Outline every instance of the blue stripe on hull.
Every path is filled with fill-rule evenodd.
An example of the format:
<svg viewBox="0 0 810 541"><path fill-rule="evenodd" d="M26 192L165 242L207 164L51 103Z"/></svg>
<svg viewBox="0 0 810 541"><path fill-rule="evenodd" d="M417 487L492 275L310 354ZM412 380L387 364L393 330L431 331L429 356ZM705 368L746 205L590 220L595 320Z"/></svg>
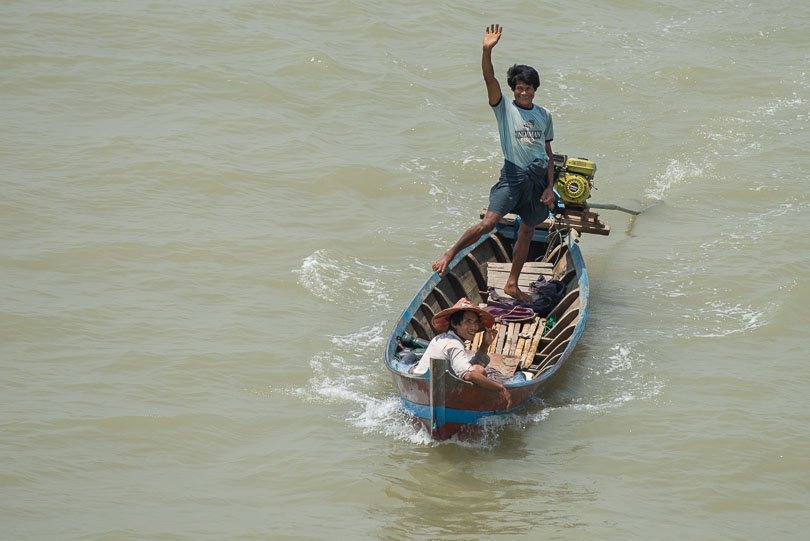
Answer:
<svg viewBox="0 0 810 541"><path fill-rule="evenodd" d="M447 423L468 424L475 424L480 420L487 417L504 415L513 413L523 408L521 406L510 410L496 411L463 410L443 407L443 423L435 428L439 428ZM431 418L431 407L428 405L414 403L403 398L401 400L405 408L414 415L429 422Z"/></svg>

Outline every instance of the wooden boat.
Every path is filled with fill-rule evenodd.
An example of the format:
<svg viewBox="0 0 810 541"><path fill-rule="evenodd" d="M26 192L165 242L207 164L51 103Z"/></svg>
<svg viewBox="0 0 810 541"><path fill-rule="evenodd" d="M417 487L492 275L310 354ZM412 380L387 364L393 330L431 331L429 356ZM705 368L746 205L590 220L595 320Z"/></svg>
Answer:
<svg viewBox="0 0 810 541"><path fill-rule="evenodd" d="M385 352L385 363L399 392L403 405L435 440L477 433L485 418L519 412L540 392L573 352L584 330L588 313L589 282L578 241L580 232L608 234L609 229L596 214L587 211L582 213L567 213L546 221L535 230L527 262L518 285L526 292L530 283L540 277L561 280L565 285L564 297L548 315L519 322L496 321L498 337L487 350L505 374L513 376L504 384L511 396L512 407L505 410L505 402L499 394L460 379L441 361L432 359L429 373L415 376L409 372L430 339L437 333L430 324L434 315L464 297L481 306L485 304L491 287L501 294L511 263L511 250L518 226L513 215L506 215L496 229L456 256L443 276L433 273L402 312L387 341ZM482 332L466 347L477 350Z"/></svg>

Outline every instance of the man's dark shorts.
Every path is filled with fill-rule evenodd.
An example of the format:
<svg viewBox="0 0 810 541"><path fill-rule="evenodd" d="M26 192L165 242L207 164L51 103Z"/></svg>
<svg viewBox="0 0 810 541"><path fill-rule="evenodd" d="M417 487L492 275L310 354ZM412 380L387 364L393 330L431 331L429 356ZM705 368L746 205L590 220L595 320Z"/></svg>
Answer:
<svg viewBox="0 0 810 541"><path fill-rule="evenodd" d="M503 215L510 213L518 214L523 222L530 226L535 226L547 218L548 214L548 208L540 202L540 197L547 186L547 170L542 161L536 160L525 169L521 168L509 161L504 162L498 182L491 188L487 210Z"/></svg>

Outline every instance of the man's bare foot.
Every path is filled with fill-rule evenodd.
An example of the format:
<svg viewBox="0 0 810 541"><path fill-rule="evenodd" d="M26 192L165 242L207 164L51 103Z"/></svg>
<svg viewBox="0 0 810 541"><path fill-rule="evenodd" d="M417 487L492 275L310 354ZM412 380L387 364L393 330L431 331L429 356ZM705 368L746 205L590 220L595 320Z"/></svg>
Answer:
<svg viewBox="0 0 810 541"><path fill-rule="evenodd" d="M435 271L440 275L444 274L451 260L451 258L448 254L444 254L443 256L433 263L432 268Z"/></svg>
<svg viewBox="0 0 810 541"><path fill-rule="evenodd" d="M519 289L516 285L512 284L508 284L504 286L504 293L509 296L521 302L530 304L532 301L531 296Z"/></svg>

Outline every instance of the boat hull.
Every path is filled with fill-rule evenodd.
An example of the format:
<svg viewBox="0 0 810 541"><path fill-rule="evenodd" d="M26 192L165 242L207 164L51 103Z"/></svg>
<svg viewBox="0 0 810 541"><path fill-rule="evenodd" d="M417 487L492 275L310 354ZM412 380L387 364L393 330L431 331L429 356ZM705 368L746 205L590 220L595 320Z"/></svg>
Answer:
<svg viewBox="0 0 810 541"><path fill-rule="evenodd" d="M426 429L435 440L477 434L486 418L518 413L539 393L572 353L584 330L588 309L588 278L575 233L558 234L556 250L548 250L548 233L537 230L530 255L552 257L556 251L558 260L553 267L554 274L567 280L571 296L576 298L571 307L559 307L558 315L574 313L568 328L538 352L530 370L524 373L531 379L514 378L505 384L511 398L511 405L508 409L500 394L462 380L442 365L432 366L427 375L414 375L408 372L411 367L401 362L403 347L400 338L407 334L427 341L436 334L429 322L433 314L466 296L474 303L485 302L487 263L506 263L511 258L511 242L516 232L515 227L500 227L456 256L443 277L433 273L402 312L386 343L385 362L404 407L413 417L415 422Z"/></svg>

